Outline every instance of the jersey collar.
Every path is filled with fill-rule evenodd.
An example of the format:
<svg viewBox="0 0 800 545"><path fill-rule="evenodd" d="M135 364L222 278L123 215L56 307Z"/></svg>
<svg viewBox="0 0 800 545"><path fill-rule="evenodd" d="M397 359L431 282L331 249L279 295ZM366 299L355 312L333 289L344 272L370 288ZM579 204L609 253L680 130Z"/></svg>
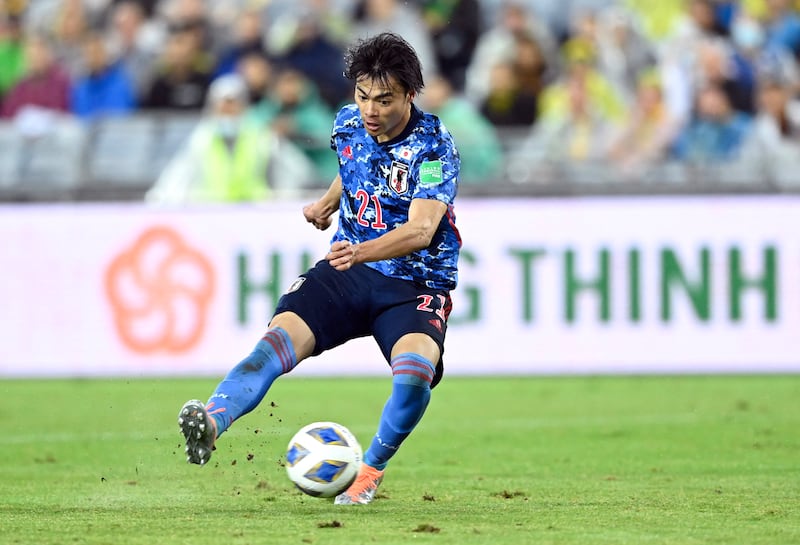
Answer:
<svg viewBox="0 0 800 545"><path fill-rule="evenodd" d="M381 146L390 146L407 138L414 129L422 116L422 112L412 102L411 107L411 111L409 120L402 132L390 140L383 142L378 142L376 138L372 137L377 144Z"/></svg>

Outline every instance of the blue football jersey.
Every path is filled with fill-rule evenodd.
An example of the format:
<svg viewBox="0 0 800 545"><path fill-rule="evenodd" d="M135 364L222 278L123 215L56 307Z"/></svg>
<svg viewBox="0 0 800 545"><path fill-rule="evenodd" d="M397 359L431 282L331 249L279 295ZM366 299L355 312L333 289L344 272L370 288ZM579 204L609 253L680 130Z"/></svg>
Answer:
<svg viewBox="0 0 800 545"><path fill-rule="evenodd" d="M380 143L366 132L357 105L353 104L343 107L337 114L332 132L331 147L337 152L343 188L339 211L339 225L332 241L347 240L354 244L376 238L407 221L411 199L434 199L445 203L448 207L429 246L409 255L366 264L387 276L419 282L430 288L452 290L457 284L457 264L461 241L455 222L453 202L457 192L460 159L451 135L436 116L421 111L412 104L411 119L403 132L392 140Z"/></svg>

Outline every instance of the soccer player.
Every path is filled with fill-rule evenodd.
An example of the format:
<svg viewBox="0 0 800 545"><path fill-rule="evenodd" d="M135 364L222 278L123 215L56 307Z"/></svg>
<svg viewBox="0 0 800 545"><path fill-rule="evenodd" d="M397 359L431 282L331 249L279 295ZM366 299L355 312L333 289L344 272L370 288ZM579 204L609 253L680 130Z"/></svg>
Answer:
<svg viewBox="0 0 800 545"><path fill-rule="evenodd" d="M372 335L392 369L392 389L355 482L335 499L336 504L368 504L373 500L388 462L423 416L433 388L443 376L443 346L451 304L450 291L456 287L460 237L455 225L453 202L457 192L460 159L451 136L436 116L418 110L413 101L423 87L420 62L413 48L397 34L385 33L358 42L347 51L345 76L355 83L355 104L344 106L335 117L330 146L339 154L339 172L322 198L302 209L306 220L321 231L327 229L338 210L338 227L326 257L297 279L280 299L267 331L252 353L231 370L205 404L195 399L182 406L178 420L185 439L189 463L204 464L209 460L216 439L237 419L258 406L277 377L291 371L299 362L356 338Z"/></svg>

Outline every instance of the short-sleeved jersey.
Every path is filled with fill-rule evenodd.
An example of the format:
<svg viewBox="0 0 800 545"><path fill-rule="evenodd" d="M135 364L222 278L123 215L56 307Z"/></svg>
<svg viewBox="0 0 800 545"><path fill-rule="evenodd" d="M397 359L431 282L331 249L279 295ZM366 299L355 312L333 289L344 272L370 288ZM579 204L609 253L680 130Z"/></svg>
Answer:
<svg viewBox="0 0 800 545"><path fill-rule="evenodd" d="M418 282L430 288L450 290L455 288L458 279L457 264L461 241L455 222L453 202L457 192L460 160L451 135L435 115L422 112L412 104L411 119L403 132L392 140L380 143L366 132L357 105L345 105L337 114L332 132L331 147L337 152L343 189L340 204L339 227L332 240L347 240L354 244L376 238L406 222L411 199L433 199L446 203L447 209L429 246L409 255L365 264L388 276Z"/></svg>

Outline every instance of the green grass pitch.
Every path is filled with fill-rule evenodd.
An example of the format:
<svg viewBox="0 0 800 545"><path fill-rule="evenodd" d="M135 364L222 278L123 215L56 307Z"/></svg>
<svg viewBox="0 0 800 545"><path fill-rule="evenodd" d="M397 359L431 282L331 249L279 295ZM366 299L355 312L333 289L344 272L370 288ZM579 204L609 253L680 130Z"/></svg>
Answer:
<svg viewBox="0 0 800 545"><path fill-rule="evenodd" d="M424 543L437 545L506 544L743 544L800 544L800 375L764 376L561 377L448 377L435 391L427 415L390 465L377 501L368 506L333 506L332 501L305 496L292 488L281 465L287 441L300 426L315 420L335 420L351 428L366 448L390 386L388 378L315 379L290 376L278 381L263 404L224 435L208 467L186 465L175 416L185 399L207 397L217 380L5 380L0 383L0 544L214 545L265 544L331 545Z"/></svg>

